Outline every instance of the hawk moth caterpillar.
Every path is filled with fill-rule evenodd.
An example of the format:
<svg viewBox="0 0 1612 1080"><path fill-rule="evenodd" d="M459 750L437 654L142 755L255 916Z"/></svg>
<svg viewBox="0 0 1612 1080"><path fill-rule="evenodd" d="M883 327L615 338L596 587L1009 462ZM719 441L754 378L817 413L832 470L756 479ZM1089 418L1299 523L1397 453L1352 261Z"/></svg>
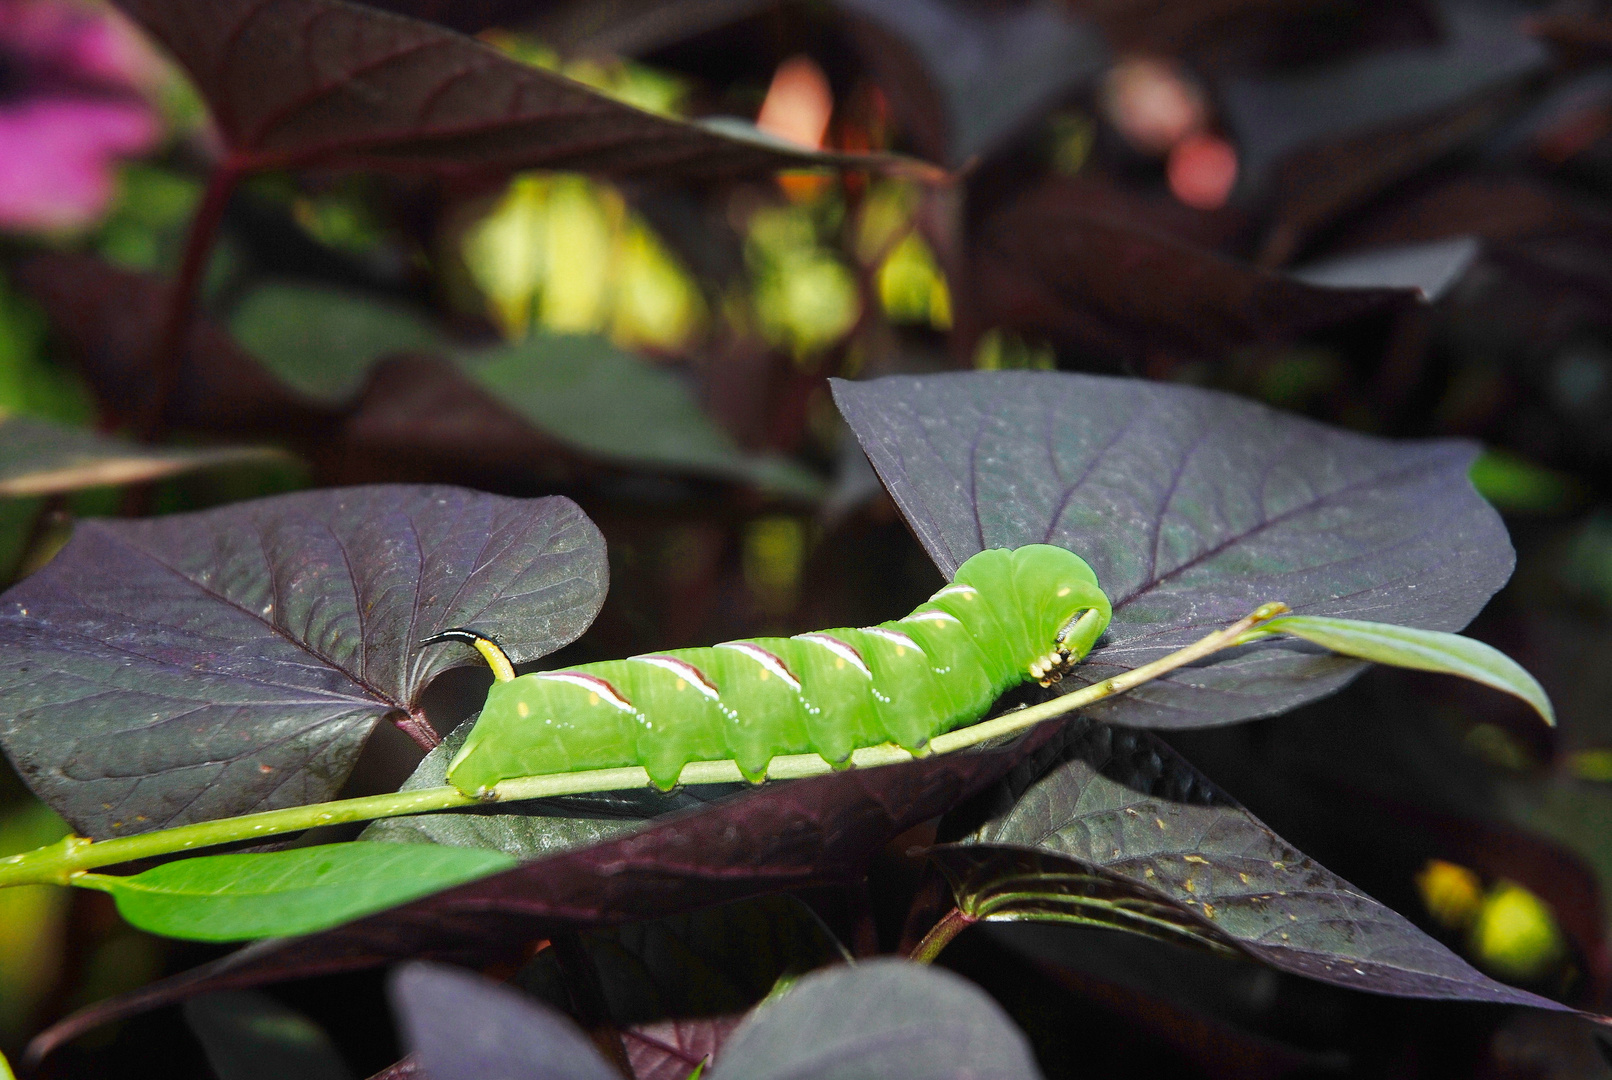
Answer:
<svg viewBox="0 0 1612 1080"><path fill-rule="evenodd" d="M962 564L952 581L906 617L870 627L831 629L782 638L747 639L517 676L496 640L475 630L453 627L421 643L460 641L472 645L489 661L497 679L465 744L449 765L447 780L465 794L480 794L509 778L641 765L660 789L671 789L688 761L733 760L746 779L760 783L774 756L815 752L831 764L845 763L854 749L888 743L919 753L933 736L979 721L1001 693L1025 681L1055 682L1087 654L1111 621L1111 605L1085 560L1058 546L982 550Z"/></svg>

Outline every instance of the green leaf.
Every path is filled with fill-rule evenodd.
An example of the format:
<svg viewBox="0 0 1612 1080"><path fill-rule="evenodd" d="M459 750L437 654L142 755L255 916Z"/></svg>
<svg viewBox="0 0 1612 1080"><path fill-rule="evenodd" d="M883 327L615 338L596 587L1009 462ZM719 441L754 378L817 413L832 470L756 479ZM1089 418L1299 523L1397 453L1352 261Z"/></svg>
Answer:
<svg viewBox="0 0 1612 1080"><path fill-rule="evenodd" d="M1281 616L1265 624L1249 638L1284 633L1318 644L1338 654L1398 667L1455 675L1513 695L1529 703L1551 726L1555 724L1554 711L1547 695L1535 678L1509 657L1489 645L1452 633L1407 627L1399 625L1314 616Z"/></svg>
<svg viewBox="0 0 1612 1080"><path fill-rule="evenodd" d="M97 877L94 885L111 893L123 918L141 929L171 937L212 941L230 941L311 933L515 866L517 861L502 853L481 849L373 843L359 841L266 853L241 853L198 857L166 864L127 878Z"/></svg>
<svg viewBox="0 0 1612 1080"><path fill-rule="evenodd" d="M1500 511L1521 514L1542 514L1557 513L1572 509L1584 497L1581 487L1571 476L1541 466L1508 451L1490 448L1485 450L1471 465L1470 475L1473 485L1482 496Z"/></svg>
<svg viewBox="0 0 1612 1080"><path fill-rule="evenodd" d="M823 482L809 472L780 458L748 455L700 409L689 387L670 370L650 363L596 336L538 334L521 342L460 357L466 373L494 397L539 430L602 459L736 479L784 493L812 499L822 494Z"/></svg>
<svg viewBox="0 0 1612 1080"><path fill-rule="evenodd" d="M388 354L404 352L441 352L445 341L428 321L404 305L349 291L279 282L257 288L240 301L230 320L231 333L283 382L311 398L327 404L344 404L358 391L373 362Z"/></svg>

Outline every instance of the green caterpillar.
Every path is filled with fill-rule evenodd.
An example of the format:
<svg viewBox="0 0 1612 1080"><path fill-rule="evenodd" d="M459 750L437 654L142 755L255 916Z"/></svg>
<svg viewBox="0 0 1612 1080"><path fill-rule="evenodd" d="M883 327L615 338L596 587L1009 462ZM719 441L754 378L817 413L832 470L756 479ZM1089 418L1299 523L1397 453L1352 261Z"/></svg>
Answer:
<svg viewBox="0 0 1612 1080"><path fill-rule="evenodd" d="M471 629L451 628L421 644L453 640L474 645L498 677L464 746L448 766L448 781L467 794L481 794L508 778L640 765L663 791L674 786L685 763L732 759L746 779L760 783L773 756L816 752L832 765L846 762L854 749L890 742L918 753L933 736L979 720L1003 691L1032 678L1050 685L1087 654L1111 621L1111 605L1085 561L1061 547L1034 545L980 552L961 565L953 581L903 619L861 629L835 629L782 638L742 640L518 676L496 641Z"/></svg>

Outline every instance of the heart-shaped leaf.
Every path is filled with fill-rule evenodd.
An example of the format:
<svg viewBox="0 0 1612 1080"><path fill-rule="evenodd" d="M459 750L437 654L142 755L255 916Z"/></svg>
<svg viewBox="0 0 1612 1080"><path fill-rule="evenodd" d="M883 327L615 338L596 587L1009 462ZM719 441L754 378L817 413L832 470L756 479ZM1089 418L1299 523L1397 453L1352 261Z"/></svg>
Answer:
<svg viewBox="0 0 1612 1080"><path fill-rule="evenodd" d="M470 624L496 634L517 660L535 659L576 638L592 620L604 597L606 570L602 537L575 505L564 498L517 500L443 487L377 486L298 493L198 513L139 521L88 521L50 564L0 598L0 743L32 788L84 834L99 838L329 798L341 786L372 726L384 716L420 726L417 695L435 675L474 656L458 646L419 647L419 640L445 627Z"/></svg>
<svg viewBox="0 0 1612 1080"><path fill-rule="evenodd" d="M1001 372L834 383L835 398L914 532L945 575L982 548L1053 542L1086 558L1114 603L1114 619L1103 641L1060 687L1072 690L1158 658L1270 601L1285 601L1297 612L1452 631L1465 625L1509 576L1514 558L1503 524L1466 478L1477 447L1459 442L1395 442L1341 431L1224 394L1188 387L1076 374ZM1359 672L1360 663L1273 640L1187 668L1088 710L1102 719L1149 727L1195 727L1272 714L1328 694Z"/></svg>
<svg viewBox="0 0 1612 1080"><path fill-rule="evenodd" d="M29 1046L30 1059L38 1060L65 1041L91 1028L202 992L259 985L277 980L363 969L400 957L436 956L494 959L564 924L612 925L659 918L748 898L861 878L870 860L901 832L940 814L997 779L1054 735L1045 727L1008 749L933 757L892 767L842 772L786 784L768 785L707 809L658 821L634 834L555 855L310 937L261 943L210 964L91 1006L52 1027Z"/></svg>
<svg viewBox="0 0 1612 1080"><path fill-rule="evenodd" d="M469 972L436 964L412 963L398 970L389 987L405 1045L431 1080L493 1080L499 1078L530 1080L621 1080L585 1034L569 1018L508 987Z"/></svg>
<svg viewBox="0 0 1612 1080"><path fill-rule="evenodd" d="M129 877L102 877L98 886L113 895L120 914L135 927L164 936L203 941L234 941L311 933L514 866L514 858L487 849L350 842L272 852L211 855L173 861Z"/></svg>
<svg viewBox="0 0 1612 1080"><path fill-rule="evenodd" d="M230 154L227 167L235 171L317 166L462 175L497 174L528 168L564 169L618 175L702 175L768 172L781 168L840 163L868 167L938 170L891 156L825 154L752 134L745 138L643 112L551 72L535 69L450 29L342 0L119 0L119 6L149 30L187 70L206 99Z"/></svg>
<svg viewBox="0 0 1612 1080"><path fill-rule="evenodd" d="M243 463L284 462L287 455L273 448L233 447L174 449L143 446L54 423L20 416L0 418L0 498L61 493L93 486L147 482L191 471Z"/></svg>
<svg viewBox="0 0 1612 1080"><path fill-rule="evenodd" d="M1062 919L1115 926L1235 949L1281 970L1360 990L1404 996L1501 1002L1557 1009L1566 1007L1483 976L1407 920L1302 855L1153 736L1093 722L1074 727L981 799L989 816L960 843L932 850L956 884L961 908L988 917Z"/></svg>
<svg viewBox="0 0 1612 1080"><path fill-rule="evenodd" d="M753 1011L725 1043L710 1080L776 1080L804 1076L828 1080L1040 1080L1028 1041L1002 1009L978 987L947 970L886 958L818 971L800 980L782 997Z"/></svg>

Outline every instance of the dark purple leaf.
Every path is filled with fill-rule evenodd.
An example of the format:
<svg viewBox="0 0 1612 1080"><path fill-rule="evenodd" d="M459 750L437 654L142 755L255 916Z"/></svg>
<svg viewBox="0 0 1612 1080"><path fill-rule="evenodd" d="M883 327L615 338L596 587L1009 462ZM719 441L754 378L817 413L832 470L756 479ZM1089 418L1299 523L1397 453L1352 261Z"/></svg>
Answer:
<svg viewBox="0 0 1612 1080"><path fill-rule="evenodd" d="M1337 215L1499 125L1513 109L1516 87L1548 66L1548 49L1523 33L1524 8L1443 0L1435 6L1439 37L1433 44L1356 54L1291 74L1228 80L1220 90L1225 116L1237 139L1244 188L1273 191L1277 204L1259 262L1270 267L1287 261L1318 228Z"/></svg>
<svg viewBox="0 0 1612 1080"><path fill-rule="evenodd" d="M945 575L982 548L1054 542L1090 561L1116 612L1102 643L1060 688L1074 689L1151 661L1273 600L1303 612L1453 631L1465 625L1509 576L1514 559L1503 524L1466 478L1476 447L1459 441L1395 442L1337 430L1221 393L1188 387L1076 374L1000 372L835 382L835 398L914 532ZM1277 713L1334 691L1360 671L1363 665L1294 644L1243 649L1182 670L1087 711L1097 718L1148 727L1196 727Z"/></svg>
<svg viewBox="0 0 1612 1080"><path fill-rule="evenodd" d="M685 1080L699 1063L715 1055L741 1021L739 1016L721 1016L710 1018L662 1021L630 1027L623 1030L622 1037L636 1080Z"/></svg>
<svg viewBox="0 0 1612 1080"><path fill-rule="evenodd" d="M785 1080L806 1076L827 1080L1034 1080L1041 1078L1027 1040L1004 1011L978 987L950 971L890 958L879 958L819 971L802 978L782 999L751 1014L729 1038L709 1075L714 1080Z"/></svg>
<svg viewBox="0 0 1612 1080"><path fill-rule="evenodd" d="M435 964L414 963L401 968L391 980L391 993L404 1043L430 1080L621 1080L584 1033L570 1019L511 988L466 971Z"/></svg>
<svg viewBox="0 0 1612 1080"><path fill-rule="evenodd" d="M1066 7L1055 3L1027 2L991 6L967 4L958 0L840 0L839 7L892 33L918 55L944 106L947 160L956 166L989 152L1070 89L1094 77L1108 60L1107 48L1093 26L1077 20Z"/></svg>
<svg viewBox="0 0 1612 1080"><path fill-rule="evenodd" d="M1023 763L987 796L989 818L962 842L932 851L954 880L964 911L989 910L994 917L1086 921L1233 948L1278 969L1354 989L1404 996L1499 1002L1558 1009L1567 1007L1496 982L1478 972L1404 918L1298 852L1150 734L1092 723L1068 729L1063 739Z"/></svg>
<svg viewBox="0 0 1612 1080"><path fill-rule="evenodd" d="M391 1065L372 1075L368 1080L430 1080L412 1055L407 1055Z"/></svg>
<svg viewBox="0 0 1612 1080"><path fill-rule="evenodd" d="M1047 181L986 218L974 233L968 289L959 296L979 329L1000 326L1061 339L1085 352L1140 362L1160 353L1190 356L1220 355L1232 347L1285 339L1362 318L1411 301L1410 291L1380 288L1322 288L1241 263L1182 238L1185 213L1161 214L1109 184L1076 179ZM1192 223L1202 239L1208 239L1211 222Z"/></svg>
<svg viewBox="0 0 1612 1080"><path fill-rule="evenodd" d="M851 771L761 788L711 808L665 819L631 835L528 863L516 869L313 936L251 945L224 959L89 1007L43 1033L29 1048L33 1061L98 1025L205 992L372 967L398 957L498 959L565 924L618 925L816 885L860 880L870 860L896 835L947 810L1000 777L1053 734L1045 728L1010 748L926 759L893 767Z"/></svg>
<svg viewBox="0 0 1612 1080"><path fill-rule="evenodd" d="M1523 8L1442 0L1435 5L1441 40L1429 46L1385 49L1347 57L1289 75L1231 80L1221 89L1225 113L1237 137L1244 175L1256 185L1274 164L1302 148L1396 126L1456 104L1498 84L1514 82L1545 67L1549 51L1522 31Z"/></svg>
<svg viewBox="0 0 1612 1080"><path fill-rule="evenodd" d="M418 646L420 639L448 626L473 625L496 634L517 660L536 659L579 636L603 600L606 572L602 537L575 505L564 498L517 500L443 487L376 486L292 494L200 513L137 521L88 521L47 567L6 593L0 607L0 742L31 788L86 835L98 838L325 799L339 789L374 724L383 717L416 720L416 696L436 674L472 660L462 647Z"/></svg>
<svg viewBox="0 0 1612 1080"><path fill-rule="evenodd" d="M1307 263L1290 270L1291 277L1304 283L1326 288L1387 288L1412 290L1429 303L1438 302L1467 272L1481 254L1481 243L1471 235L1419 243L1367 248Z"/></svg>
<svg viewBox="0 0 1612 1080"><path fill-rule="evenodd" d="M935 169L887 156L823 154L778 140L664 118L624 105L562 76L525 65L472 38L437 25L338 0L121 0L120 5L173 53L206 98L229 151L227 167L237 171L314 166L491 176L525 168L553 168L621 175L711 175L768 172L781 168L840 163L865 167Z"/></svg>

